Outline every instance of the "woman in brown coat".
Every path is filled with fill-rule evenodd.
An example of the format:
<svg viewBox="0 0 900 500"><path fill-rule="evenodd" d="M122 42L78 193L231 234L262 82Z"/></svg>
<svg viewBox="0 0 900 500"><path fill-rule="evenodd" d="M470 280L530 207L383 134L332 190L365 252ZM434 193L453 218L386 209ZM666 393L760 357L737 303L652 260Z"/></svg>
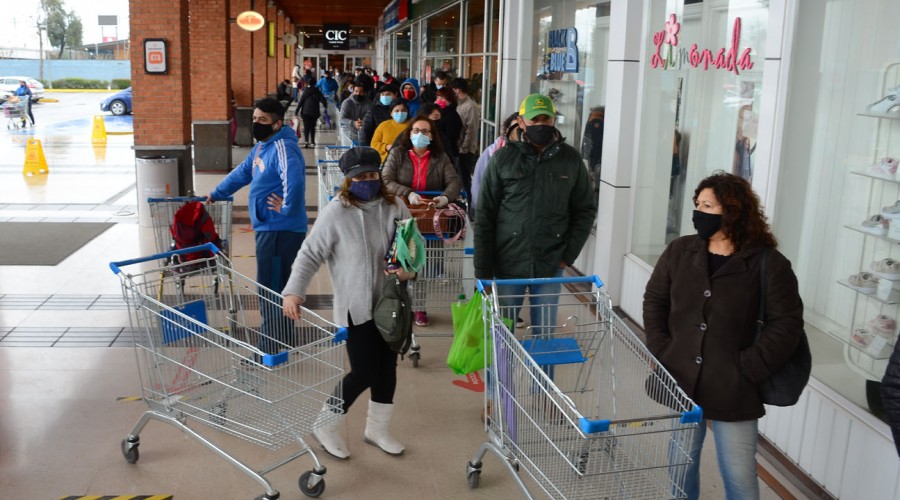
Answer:
<svg viewBox="0 0 900 500"><path fill-rule="evenodd" d="M777 243L768 226L758 198L747 181L735 175L718 172L701 181L694 194L695 208L693 222L698 234L675 239L664 251L649 280L644 297L643 316L649 349L675 378L681 387L703 410L704 418L695 435L690 451L693 461L686 474L685 491L689 499L699 498L699 458L709 420L715 436L718 460L728 499L752 499L760 497L756 472L757 422L765 413L756 385L783 365L800 341L803 325L803 309L796 278L787 259L775 249ZM765 327L759 341L755 342L761 288L760 269L764 248L769 248L766 267Z"/></svg>

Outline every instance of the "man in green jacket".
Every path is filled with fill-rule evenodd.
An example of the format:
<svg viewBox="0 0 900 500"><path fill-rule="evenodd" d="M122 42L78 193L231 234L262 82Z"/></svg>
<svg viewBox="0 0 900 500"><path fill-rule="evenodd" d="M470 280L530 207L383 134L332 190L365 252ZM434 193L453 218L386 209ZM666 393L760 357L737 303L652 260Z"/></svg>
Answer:
<svg viewBox="0 0 900 500"><path fill-rule="evenodd" d="M554 126L556 117L555 109L550 98L539 94L530 94L521 104L517 121L522 134L520 141L510 142L493 155L484 175L475 220L475 276L480 279L512 279L561 277L565 267L573 264L590 234L597 208L590 178L579 152L567 143ZM554 324L560 288L559 282L530 286L497 286L501 307L505 307L509 318L516 318L526 293L530 293L531 334L547 333ZM547 331L541 332L541 326L547 327Z"/></svg>

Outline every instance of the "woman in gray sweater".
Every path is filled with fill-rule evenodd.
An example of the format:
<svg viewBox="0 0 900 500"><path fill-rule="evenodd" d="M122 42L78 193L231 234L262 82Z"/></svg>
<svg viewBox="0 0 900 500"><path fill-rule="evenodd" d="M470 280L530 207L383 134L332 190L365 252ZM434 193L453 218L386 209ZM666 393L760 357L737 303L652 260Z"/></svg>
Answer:
<svg viewBox="0 0 900 500"><path fill-rule="evenodd" d="M334 299L333 310L335 323L348 325L347 352L351 369L341 382L343 402L326 405L313 434L327 452L340 459L349 458L349 451L340 431L343 417L359 395L367 389L372 389L364 440L393 455L403 454L404 447L388 433L388 428L393 410L393 397L396 385L397 354L391 350L376 328L373 319L373 310L385 280L385 257L395 231L395 219L409 219L410 213L404 204L386 192L381 180L379 152L367 146L349 149L338 163L345 177L338 195L323 209L296 257L289 280L284 290L284 314L295 320L300 319L300 306L304 303L308 286L323 263L327 263L333 285ZM400 269L397 273L402 282L413 276ZM334 394L341 395L339 384Z"/></svg>

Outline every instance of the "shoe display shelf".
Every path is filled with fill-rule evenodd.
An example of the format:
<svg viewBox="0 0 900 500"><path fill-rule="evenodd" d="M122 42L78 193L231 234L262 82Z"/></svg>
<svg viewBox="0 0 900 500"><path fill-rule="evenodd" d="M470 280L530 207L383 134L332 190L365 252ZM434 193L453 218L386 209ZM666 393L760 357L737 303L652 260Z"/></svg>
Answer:
<svg viewBox="0 0 900 500"><path fill-rule="evenodd" d="M838 284L853 290L856 294L848 327L825 330L828 335L844 344L844 361L851 369L869 380L880 380L897 338L897 330L890 336L875 335L868 337L859 335L858 331L871 329L866 324L870 316L885 314L894 318L900 317L900 289L900 281L882 276L880 293L865 291L851 285L847 279L838 280ZM865 124L873 128L874 136L871 152L870 165L876 165L884 157L900 157L900 75L900 62L894 62L885 66L881 84L882 98L856 114L860 120L876 120ZM873 213L881 213L882 208L900 203L900 175L892 175L877 168L865 167L849 169L850 174L866 178L870 182L867 217ZM845 228L863 235L858 270L862 272L871 272L869 263L888 257L900 260L900 253L894 245L900 244L900 231L889 231L885 234L876 234L859 224L847 224ZM889 220L900 227L900 218ZM897 106L887 106L896 100Z"/></svg>

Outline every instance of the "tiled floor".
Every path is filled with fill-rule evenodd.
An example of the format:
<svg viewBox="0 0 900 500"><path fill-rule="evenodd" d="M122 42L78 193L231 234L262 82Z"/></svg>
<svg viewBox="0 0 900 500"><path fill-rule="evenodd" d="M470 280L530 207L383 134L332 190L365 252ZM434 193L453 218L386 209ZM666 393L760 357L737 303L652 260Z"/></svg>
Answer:
<svg viewBox="0 0 900 500"><path fill-rule="evenodd" d="M264 492L257 484L173 428L152 421L141 435L140 460L134 466L124 461L119 445L147 406L138 399L141 387L131 343L132 333L118 280L107 263L155 253L152 232L136 223L132 166L105 162L102 173L84 168L61 169L44 179L22 179L13 165L0 165L0 221L110 221L118 223L54 267L0 266L0 388L0 498L58 498L70 495L130 495L173 494L175 499L251 498ZM400 362L393 433L408 447L405 456L392 458L361 441L365 418L365 397L349 412L345 427L353 457L340 462L320 452L320 458L327 467L325 498L396 499L519 498L522 494L496 457L488 454L478 490L469 490L464 467L486 437L479 417L483 396L451 382L466 380L453 374L443 362L451 340L448 336L420 337L424 355L418 369L405 360ZM237 215L231 250L235 268L252 276L254 247L248 222ZM298 475L310 468L309 457L302 457L268 475L284 498L303 498L297 488ZM256 465L271 461L271 453L249 443L200 427L211 439ZM712 447L708 447L703 464L704 498L723 498ZM324 269L315 280L313 308L329 309L331 288ZM197 192L205 193L219 181L221 174L197 174ZM317 203L315 169L309 169L307 199L310 206ZM321 147L302 151L309 166L325 153ZM245 189L236 196L237 213L247 204ZM325 132L318 139L319 144L334 143L334 134ZM763 499L779 498L764 484ZM118 150L103 158L117 158L124 153Z"/></svg>

